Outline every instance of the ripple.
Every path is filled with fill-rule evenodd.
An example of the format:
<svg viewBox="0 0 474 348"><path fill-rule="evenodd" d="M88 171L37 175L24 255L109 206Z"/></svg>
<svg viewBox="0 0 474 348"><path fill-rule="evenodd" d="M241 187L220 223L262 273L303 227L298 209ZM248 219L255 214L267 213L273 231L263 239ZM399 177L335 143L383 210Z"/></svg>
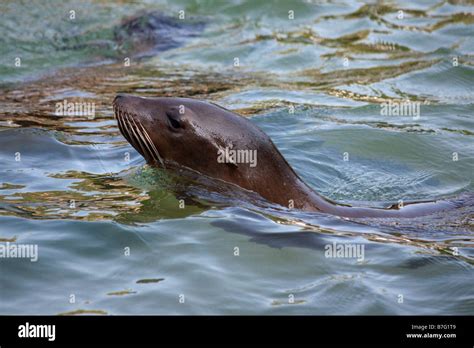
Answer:
<svg viewBox="0 0 474 348"><path fill-rule="evenodd" d="M82 19L72 22L63 17L70 7L69 2L25 7L21 2L0 5L8 15L0 24L2 60L0 64L0 242L36 244L39 251L38 263L17 259L2 259L2 296L9 300L0 302L1 314L105 315L110 314L403 314L473 314L472 285L474 214L470 192L474 190L472 136L474 132L473 103L472 5L462 2L361 4L350 0L339 3L294 2L295 19L289 21L287 5L264 2L204 2L186 8L186 15L212 19L202 35L184 45L147 59L132 59L129 67L123 65L120 48L111 45L113 28L132 12L161 9L173 16L181 6L168 1L157 4L101 1L76 4ZM247 116L270 136L300 176L320 193L332 199L359 205L387 206L400 200L451 199L460 205L451 213L416 219L370 219L353 221L323 214L289 210L263 202L259 197L217 183L149 167L121 136L114 121L111 102L117 92L149 96L177 96L210 100ZM324 256L324 246L333 242L363 244L366 257L363 263L348 259L329 259ZM55 105L63 100L95 103L95 117L55 115ZM420 118L380 115L383 103L407 101L420 104ZM18 55L22 60L21 68L12 65ZM68 303L72 294L79 304Z"/></svg>

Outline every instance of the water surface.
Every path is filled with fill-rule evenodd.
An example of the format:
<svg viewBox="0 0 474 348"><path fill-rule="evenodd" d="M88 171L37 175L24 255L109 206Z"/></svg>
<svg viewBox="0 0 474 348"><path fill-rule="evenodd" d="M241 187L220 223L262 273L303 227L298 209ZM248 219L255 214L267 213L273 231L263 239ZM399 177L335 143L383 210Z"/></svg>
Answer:
<svg viewBox="0 0 474 348"><path fill-rule="evenodd" d="M274 1L163 1L159 2L65 1L31 5L27 1L2 3L0 26L0 241L39 245L37 263L24 259L0 259L0 313L11 314L474 314L474 209L472 204L450 213L410 220L352 220L261 205L184 180L164 170L147 167L142 157L120 136L110 105L117 91L147 96L182 96L210 100L247 116L271 137L295 170L312 188L331 199L350 204L384 206L402 201L465 197L468 202L474 191L474 59L473 5L466 1L381 2L370 4L354 1ZM206 24L176 47L139 57L117 45L113 35L123 18L141 11L158 10L175 19L183 9L189 21ZM95 116L56 116L55 105L62 101L95 103ZM335 242L364 246L365 259L325 257L325 247ZM419 115L382 115L382 105L407 101L420 103ZM21 58L21 66L15 67L15 58Z"/></svg>

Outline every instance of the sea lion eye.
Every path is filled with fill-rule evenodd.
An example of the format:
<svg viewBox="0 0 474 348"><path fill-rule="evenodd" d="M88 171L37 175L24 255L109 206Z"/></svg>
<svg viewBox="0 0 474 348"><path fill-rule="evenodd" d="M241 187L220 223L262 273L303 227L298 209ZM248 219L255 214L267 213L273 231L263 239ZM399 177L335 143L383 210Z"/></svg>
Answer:
<svg viewBox="0 0 474 348"><path fill-rule="evenodd" d="M177 129L182 128L182 125L180 119L172 112L166 112L166 115L168 119L169 124L172 128Z"/></svg>

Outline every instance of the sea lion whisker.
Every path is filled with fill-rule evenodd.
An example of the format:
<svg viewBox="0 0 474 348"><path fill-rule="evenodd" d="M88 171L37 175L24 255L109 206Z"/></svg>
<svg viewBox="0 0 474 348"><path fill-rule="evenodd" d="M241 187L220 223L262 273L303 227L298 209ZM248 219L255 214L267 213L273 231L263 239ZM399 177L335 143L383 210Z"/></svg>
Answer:
<svg viewBox="0 0 474 348"><path fill-rule="evenodd" d="M147 142L145 139L141 130L137 125L137 124L133 116L130 116L130 120L132 124L133 128L138 136L138 140L142 146L147 153L150 158L151 159L156 160L156 159Z"/></svg>
<svg viewBox="0 0 474 348"><path fill-rule="evenodd" d="M137 132L139 135L142 142L146 148L148 152L155 161L158 161L158 159L154 153L151 149L149 145L147 140L143 134L142 130L136 125L134 125L138 128L136 128Z"/></svg>
<svg viewBox="0 0 474 348"><path fill-rule="evenodd" d="M140 130L137 128L136 132L140 135L138 137L132 129L133 127L131 123L130 118L134 121L132 116L129 117L128 113L125 112L115 105L116 109L115 116L118 122L119 128L126 139L132 144L138 144L141 150L143 151L152 158L154 158L152 151L147 147L147 149L144 149L142 144L140 141L140 137L144 143L147 145L143 138L143 135L140 134Z"/></svg>
<svg viewBox="0 0 474 348"><path fill-rule="evenodd" d="M132 116L131 119L136 128L137 132L140 136L142 141L145 145L147 148L148 152L152 155L151 157L158 161L164 166L164 163L161 157L154 146L151 140L143 126L138 120L136 121Z"/></svg>
<svg viewBox="0 0 474 348"><path fill-rule="evenodd" d="M133 145L134 143L133 135L130 130L130 127L125 117L125 113L121 113L119 119L120 120L124 130L125 136L128 137L129 142Z"/></svg>
<svg viewBox="0 0 474 348"><path fill-rule="evenodd" d="M143 131L143 133L147 140L149 145L150 145L153 150L154 153L163 167L165 167L164 162L156 147L155 146L146 130L140 122L138 122Z"/></svg>
<svg viewBox="0 0 474 348"><path fill-rule="evenodd" d="M118 125L121 132L127 140L129 142L131 142L130 135L128 131L124 122L123 117L120 110L119 109L115 115L118 122Z"/></svg>
<svg viewBox="0 0 474 348"><path fill-rule="evenodd" d="M131 143L137 151L139 151L144 157L149 154L143 149L143 148L136 133L135 132L126 112L124 115L123 120L127 127L127 129L131 138Z"/></svg>
<svg viewBox="0 0 474 348"><path fill-rule="evenodd" d="M153 157L149 151L144 145L143 143L143 139L141 138L137 127L133 125L133 116L126 114L126 119L130 129L134 137L135 142L137 143L139 148L143 154L145 157L145 155L152 159Z"/></svg>
<svg viewBox="0 0 474 348"><path fill-rule="evenodd" d="M115 110L114 115L117 120L118 127L121 133L125 136L126 136L125 132L123 128L123 126L121 122L120 112L117 108L117 110Z"/></svg>

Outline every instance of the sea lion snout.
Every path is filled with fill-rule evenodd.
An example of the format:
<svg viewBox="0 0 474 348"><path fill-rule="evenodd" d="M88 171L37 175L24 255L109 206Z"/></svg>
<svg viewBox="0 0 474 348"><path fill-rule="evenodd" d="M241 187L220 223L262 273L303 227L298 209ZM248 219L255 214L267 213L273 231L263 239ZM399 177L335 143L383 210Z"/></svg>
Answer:
<svg viewBox="0 0 474 348"><path fill-rule="evenodd" d="M146 111L144 103L145 103L145 98L135 96L121 93L118 93L114 99L113 103L114 111L126 111L130 113L138 114L137 115Z"/></svg>
<svg viewBox="0 0 474 348"><path fill-rule="evenodd" d="M127 140L149 163L158 163L164 166L164 162L162 157L159 152L152 135L150 125L152 113L144 98L123 94L119 94L114 98L113 105L114 113L120 131Z"/></svg>
<svg viewBox="0 0 474 348"><path fill-rule="evenodd" d="M117 94L115 98L114 99L113 104L114 104L120 100L121 99L125 97L127 95L125 94Z"/></svg>

